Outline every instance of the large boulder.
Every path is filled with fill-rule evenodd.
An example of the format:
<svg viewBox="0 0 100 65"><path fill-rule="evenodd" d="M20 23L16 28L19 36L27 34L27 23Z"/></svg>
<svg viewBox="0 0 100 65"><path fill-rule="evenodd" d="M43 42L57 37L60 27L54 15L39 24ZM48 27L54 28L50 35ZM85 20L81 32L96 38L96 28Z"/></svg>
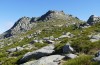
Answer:
<svg viewBox="0 0 100 65"><path fill-rule="evenodd" d="M58 55L50 55L52 56L43 57L38 60L35 61L31 61L20 65L59 65L61 60L65 57L64 56Z"/></svg>
<svg viewBox="0 0 100 65"><path fill-rule="evenodd" d="M74 52L74 49L71 47L69 43L67 43L63 48L63 53L69 53Z"/></svg>
<svg viewBox="0 0 100 65"><path fill-rule="evenodd" d="M54 47L55 49L54 45L48 45L50 46L46 46L42 48L35 51L26 53L20 61L22 63L27 61L33 58L38 58L48 55L52 54L54 51Z"/></svg>

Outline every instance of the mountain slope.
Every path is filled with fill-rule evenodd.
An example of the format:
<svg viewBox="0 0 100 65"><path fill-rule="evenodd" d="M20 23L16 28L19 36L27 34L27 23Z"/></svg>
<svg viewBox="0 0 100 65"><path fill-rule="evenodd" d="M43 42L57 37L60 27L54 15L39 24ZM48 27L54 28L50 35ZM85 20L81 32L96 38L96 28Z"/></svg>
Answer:
<svg viewBox="0 0 100 65"><path fill-rule="evenodd" d="M98 61L100 60L99 54L100 46L100 24L99 17L96 17L91 15L87 21L88 22L83 22L76 17L71 16L73 15L66 14L62 11L54 11L50 10L45 14L40 17L33 17L31 18L27 17L23 17L18 20L11 29L10 29L3 34L4 36L5 34L5 38L0 39L0 65L99 65ZM91 60L95 60L96 62L91 61ZM93 55L97 54L96 55L96 56ZM7 35L9 36L6 36Z"/></svg>
<svg viewBox="0 0 100 65"><path fill-rule="evenodd" d="M41 26L43 27L43 25L41 23L44 22L50 22L50 23L53 27L54 24L55 26L58 25L58 26L66 24L67 25L69 25L81 22L81 20L79 20L76 16L76 18L70 15L66 14L62 11L55 11L49 10L48 12L40 17L35 17L29 18L31 17L23 17L18 20L13 26L13 27L1 35L1 38L5 38L10 37L17 34L20 34L32 29L33 28L38 28L36 27L40 28L38 27ZM44 25L45 26L47 25L45 24L49 24L47 23L43 23ZM41 22L39 23L41 24L38 23L36 22ZM40 25L36 25L38 24Z"/></svg>

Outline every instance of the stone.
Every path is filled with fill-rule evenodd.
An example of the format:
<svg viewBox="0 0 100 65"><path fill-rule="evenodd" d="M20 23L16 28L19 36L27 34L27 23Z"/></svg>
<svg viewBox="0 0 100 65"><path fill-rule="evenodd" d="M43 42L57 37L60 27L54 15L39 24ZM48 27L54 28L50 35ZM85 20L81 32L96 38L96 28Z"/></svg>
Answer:
<svg viewBox="0 0 100 65"><path fill-rule="evenodd" d="M91 42L95 42L100 40L100 34L95 34L97 35L91 35L90 40Z"/></svg>
<svg viewBox="0 0 100 65"><path fill-rule="evenodd" d="M15 47L17 48L12 48L7 50L7 52L12 53L12 52L21 51L25 48L21 47Z"/></svg>
<svg viewBox="0 0 100 65"><path fill-rule="evenodd" d="M74 35L69 32L67 32L67 33L60 36L59 38L72 38Z"/></svg>
<svg viewBox="0 0 100 65"><path fill-rule="evenodd" d="M69 43L67 43L63 48L63 53L69 53L74 52L74 49L71 47Z"/></svg>
<svg viewBox="0 0 100 65"><path fill-rule="evenodd" d="M66 56L58 55L52 55L50 56L43 57L38 60L34 61L31 61L20 65L59 65L61 60Z"/></svg>
<svg viewBox="0 0 100 65"><path fill-rule="evenodd" d="M54 44L56 42L51 40L47 40L45 41L49 44Z"/></svg>
<svg viewBox="0 0 100 65"><path fill-rule="evenodd" d="M12 52L16 52L18 50L15 48L10 48L12 49L8 49L7 52L12 53Z"/></svg>
<svg viewBox="0 0 100 65"><path fill-rule="evenodd" d="M100 57L96 57L92 59L92 60L96 62L100 62Z"/></svg>
<svg viewBox="0 0 100 65"><path fill-rule="evenodd" d="M69 54L67 54L66 53L65 58L72 59L73 59L79 56L76 55L71 53Z"/></svg>
<svg viewBox="0 0 100 65"><path fill-rule="evenodd" d="M29 50L33 48L36 49L36 47L34 45L30 44L26 44L22 46L24 49Z"/></svg>
<svg viewBox="0 0 100 65"><path fill-rule="evenodd" d="M51 39L48 37L44 37L43 40L45 41Z"/></svg>
<svg viewBox="0 0 100 65"><path fill-rule="evenodd" d="M22 63L27 61L33 58L40 58L44 56L52 54L55 50L53 49L55 48L54 45L48 45L50 46L46 46L42 48L35 51L26 53L20 61L21 63L22 61Z"/></svg>
<svg viewBox="0 0 100 65"><path fill-rule="evenodd" d="M43 40L34 40L30 42L30 44L39 43L44 43Z"/></svg>
<svg viewBox="0 0 100 65"><path fill-rule="evenodd" d="M100 51L99 51L95 54L95 58L92 59L93 61L100 62Z"/></svg>
<svg viewBox="0 0 100 65"><path fill-rule="evenodd" d="M99 57L100 55L100 49L95 55L95 57Z"/></svg>

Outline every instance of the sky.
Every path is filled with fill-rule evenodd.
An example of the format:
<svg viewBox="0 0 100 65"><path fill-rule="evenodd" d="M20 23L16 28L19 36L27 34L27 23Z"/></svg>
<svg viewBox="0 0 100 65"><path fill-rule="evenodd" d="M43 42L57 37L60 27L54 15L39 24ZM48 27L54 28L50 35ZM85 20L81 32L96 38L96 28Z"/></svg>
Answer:
<svg viewBox="0 0 100 65"><path fill-rule="evenodd" d="M48 11L49 10L56 10L60 11L62 10L67 14L71 14L75 16L76 16L82 20L86 20L85 21L89 18L89 16L93 14L97 16L100 16L100 0L0 0L0 34L6 31L11 28L16 21L20 18L24 16L31 17L38 17L42 15Z"/></svg>

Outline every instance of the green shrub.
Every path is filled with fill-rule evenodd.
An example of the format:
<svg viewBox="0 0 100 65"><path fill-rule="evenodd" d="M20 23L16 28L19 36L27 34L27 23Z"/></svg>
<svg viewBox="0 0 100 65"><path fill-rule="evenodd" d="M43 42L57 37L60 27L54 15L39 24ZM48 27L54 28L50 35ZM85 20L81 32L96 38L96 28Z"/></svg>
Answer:
<svg viewBox="0 0 100 65"><path fill-rule="evenodd" d="M59 44L55 44L55 53L62 53L63 50L62 49L65 44L66 43L57 43Z"/></svg>
<svg viewBox="0 0 100 65"><path fill-rule="evenodd" d="M34 46L38 48L40 48L46 46L48 44L44 43L43 44L41 43L34 43Z"/></svg>
<svg viewBox="0 0 100 65"><path fill-rule="evenodd" d="M92 62L92 60L91 62L92 56L84 55L79 56L78 58L72 59L69 60L64 63L63 65L98 65L100 64L96 62Z"/></svg>
<svg viewBox="0 0 100 65"><path fill-rule="evenodd" d="M7 53L4 53L0 52L0 58L8 56L7 55Z"/></svg>
<svg viewBox="0 0 100 65"><path fill-rule="evenodd" d="M18 60L18 58L7 58L3 61L2 65L18 65L16 63Z"/></svg>
<svg viewBox="0 0 100 65"><path fill-rule="evenodd" d="M80 52L88 54L87 53L93 48L92 44L87 38L83 37L81 38L79 38L72 40L72 44L71 42L72 47L77 51L75 52Z"/></svg>
<svg viewBox="0 0 100 65"><path fill-rule="evenodd" d="M21 51L15 52L14 51L13 56L19 56L23 55L28 52L30 51L28 50L23 50Z"/></svg>

